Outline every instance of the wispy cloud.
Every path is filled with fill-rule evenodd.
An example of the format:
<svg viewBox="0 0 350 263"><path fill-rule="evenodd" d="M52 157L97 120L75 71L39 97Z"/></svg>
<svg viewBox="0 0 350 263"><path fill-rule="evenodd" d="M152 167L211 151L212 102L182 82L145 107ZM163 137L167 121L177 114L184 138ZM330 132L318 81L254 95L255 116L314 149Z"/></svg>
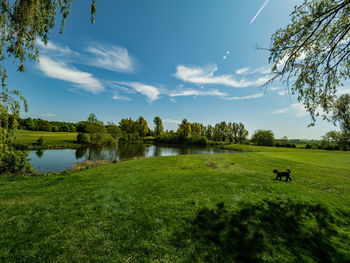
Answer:
<svg viewBox="0 0 350 263"><path fill-rule="evenodd" d="M339 96L346 94L350 94L350 88L339 88L336 94Z"/></svg>
<svg viewBox="0 0 350 263"><path fill-rule="evenodd" d="M264 94L262 93L257 93L259 94L255 94L246 96L242 96L228 97L223 97L223 99L228 100L243 100L254 99L259 98L264 96Z"/></svg>
<svg viewBox="0 0 350 263"><path fill-rule="evenodd" d="M193 89L188 89L186 90L174 91L169 94L170 97L190 96L218 96L222 97L223 96L227 96L227 94L219 91L217 89L208 91L197 90Z"/></svg>
<svg viewBox="0 0 350 263"><path fill-rule="evenodd" d="M168 119L164 119L163 122L168 123L172 123L179 124L182 122L178 120Z"/></svg>
<svg viewBox="0 0 350 263"><path fill-rule="evenodd" d="M196 84L212 84L228 86L238 88L242 88L254 86L260 86L266 83L269 79L267 76L263 76L255 80L250 80L244 79L238 80L232 75L225 75L215 76L214 74L219 68L215 65L208 66L204 68L200 67L190 67L182 65L178 65L176 72L174 75L177 78L185 82Z"/></svg>
<svg viewBox="0 0 350 263"><path fill-rule="evenodd" d="M249 68L251 67L246 67L239 69L234 72L238 75L245 75L260 74L265 75L271 73L271 71L269 67L261 67L254 69Z"/></svg>
<svg viewBox="0 0 350 263"><path fill-rule="evenodd" d="M292 104L288 107L283 108L281 109L275 110L277 111L272 112L272 114L283 114L288 113L293 115L296 117L303 117L308 116L308 113L305 108L303 104L299 103L295 103L293 104Z"/></svg>
<svg viewBox="0 0 350 263"><path fill-rule="evenodd" d="M116 100L125 101L131 101L131 99L127 97L119 95L120 94L114 93L114 96L113 94L112 99Z"/></svg>
<svg viewBox="0 0 350 263"><path fill-rule="evenodd" d="M242 75L248 72L250 69L249 67L246 67L236 70L236 74L238 75Z"/></svg>
<svg viewBox="0 0 350 263"><path fill-rule="evenodd" d="M56 117L56 114L48 113L44 114L40 114L41 116L46 117Z"/></svg>
<svg viewBox="0 0 350 263"><path fill-rule="evenodd" d="M106 45L98 44L95 46L90 46L86 50L94 56L87 61L92 66L101 68L109 70L116 72L122 72L129 73L134 72L135 68L135 59L130 56L126 48L112 45Z"/></svg>
<svg viewBox="0 0 350 263"><path fill-rule="evenodd" d="M64 46L58 43L53 43L55 42L49 41L48 40L47 45L45 45L45 43L40 40L39 40L36 42L40 49L41 53L48 54L46 53L50 53L51 56L57 55L59 56L75 54L75 55L79 54L76 52L71 50L68 46Z"/></svg>
<svg viewBox="0 0 350 263"><path fill-rule="evenodd" d="M104 88L101 82L91 74L86 72L81 71L73 67L68 65L64 62L60 61L56 61L46 56L41 56L40 61L38 66L41 71L47 76L52 78L61 80L69 82L75 85L76 87L95 94L104 91Z"/></svg>
<svg viewBox="0 0 350 263"><path fill-rule="evenodd" d="M158 99L160 94L160 93L159 89L155 87L150 85L137 82L114 82L114 84L118 84L117 85L129 87L142 94L146 96L151 102Z"/></svg>

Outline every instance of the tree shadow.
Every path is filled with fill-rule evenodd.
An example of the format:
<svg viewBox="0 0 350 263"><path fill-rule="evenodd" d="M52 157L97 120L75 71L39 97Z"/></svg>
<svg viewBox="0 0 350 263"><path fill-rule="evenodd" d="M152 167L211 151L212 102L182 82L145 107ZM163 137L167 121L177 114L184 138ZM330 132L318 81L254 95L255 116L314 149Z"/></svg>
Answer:
<svg viewBox="0 0 350 263"><path fill-rule="evenodd" d="M195 262L287 262L346 262L345 256L336 250L331 240L338 234L334 226L334 220L326 208L320 205L312 205L279 200L275 201L265 200L258 204L241 204L236 212L228 212L225 208L223 203L218 204L216 209L201 209L193 220L181 231L176 233L174 239L174 245L180 249L187 251L188 260Z"/></svg>

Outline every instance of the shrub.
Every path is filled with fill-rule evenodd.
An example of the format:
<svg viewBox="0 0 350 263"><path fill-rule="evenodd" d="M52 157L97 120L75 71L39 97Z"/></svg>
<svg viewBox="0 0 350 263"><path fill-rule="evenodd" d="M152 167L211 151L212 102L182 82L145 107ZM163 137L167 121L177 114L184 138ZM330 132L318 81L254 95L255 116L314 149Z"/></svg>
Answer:
<svg viewBox="0 0 350 263"><path fill-rule="evenodd" d="M77 142L80 144L89 144L89 140L87 135L84 133L78 133L77 138Z"/></svg>
<svg viewBox="0 0 350 263"><path fill-rule="evenodd" d="M33 170L28 158L27 157L27 153L22 151L12 150L6 150L0 153L0 174L12 174L27 175L33 173Z"/></svg>
<svg viewBox="0 0 350 263"><path fill-rule="evenodd" d="M42 136L38 138L37 141L37 145L41 146L41 144L42 146L44 142L44 138Z"/></svg>

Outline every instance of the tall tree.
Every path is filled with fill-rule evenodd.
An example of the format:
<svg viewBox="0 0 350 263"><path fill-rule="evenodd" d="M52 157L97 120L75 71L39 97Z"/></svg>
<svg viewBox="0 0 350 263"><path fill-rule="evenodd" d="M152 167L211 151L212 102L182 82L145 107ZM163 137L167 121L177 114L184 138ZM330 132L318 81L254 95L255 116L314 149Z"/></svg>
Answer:
<svg viewBox="0 0 350 263"><path fill-rule="evenodd" d="M154 131L156 136L160 136L163 132L164 130L161 118L158 116L156 117L155 117L153 121L154 123Z"/></svg>
<svg viewBox="0 0 350 263"><path fill-rule="evenodd" d="M333 115L333 119L334 123L339 123L341 129L343 133L343 140L345 145L350 145L350 94L345 94L347 95L342 95L336 102L334 108Z"/></svg>
<svg viewBox="0 0 350 263"><path fill-rule="evenodd" d="M178 132L180 136L184 138L188 138L191 137L191 123L188 122L187 119L184 119L181 124L180 124L177 132Z"/></svg>
<svg viewBox="0 0 350 263"><path fill-rule="evenodd" d="M87 132L89 133L90 137L90 143L93 145L100 145L103 143L102 141L104 138L106 131L106 129L102 121L98 120L95 114L91 113L88 118L87 121Z"/></svg>
<svg viewBox="0 0 350 263"><path fill-rule="evenodd" d="M291 93L298 95L298 101L303 103L310 114L314 122L316 116L319 116L322 109L326 113L330 112L335 101L337 89L350 77L350 22L349 18L350 10L350 0L305 0L301 5L297 6L291 14L291 23L284 28L276 31L272 37L269 62L273 64L272 69L273 76L271 80L279 79L290 87Z"/></svg>
<svg viewBox="0 0 350 263"><path fill-rule="evenodd" d="M245 142L247 140L248 132L245 128L245 126L241 123L239 123L238 126L238 142L241 144Z"/></svg>
<svg viewBox="0 0 350 263"><path fill-rule="evenodd" d="M146 120L145 120L141 115L137 121L137 126L138 130L137 128L139 134L141 138L145 137L149 131L149 128Z"/></svg>

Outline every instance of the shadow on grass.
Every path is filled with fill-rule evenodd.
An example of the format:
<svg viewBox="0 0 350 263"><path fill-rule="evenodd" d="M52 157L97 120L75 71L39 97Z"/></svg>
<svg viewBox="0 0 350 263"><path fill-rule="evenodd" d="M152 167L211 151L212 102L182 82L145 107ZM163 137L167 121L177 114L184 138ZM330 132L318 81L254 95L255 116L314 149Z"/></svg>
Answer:
<svg viewBox="0 0 350 263"><path fill-rule="evenodd" d="M259 204L242 204L236 212L228 212L225 208L223 203L217 205L217 209L203 209L199 211L194 220L189 222L188 226L182 231L175 234L174 242L177 247L185 253L191 262L201 262L345 262L345 256L336 250L331 238L338 235L334 227L334 220L325 207L318 205L295 203L288 201L269 201L265 200Z"/></svg>

